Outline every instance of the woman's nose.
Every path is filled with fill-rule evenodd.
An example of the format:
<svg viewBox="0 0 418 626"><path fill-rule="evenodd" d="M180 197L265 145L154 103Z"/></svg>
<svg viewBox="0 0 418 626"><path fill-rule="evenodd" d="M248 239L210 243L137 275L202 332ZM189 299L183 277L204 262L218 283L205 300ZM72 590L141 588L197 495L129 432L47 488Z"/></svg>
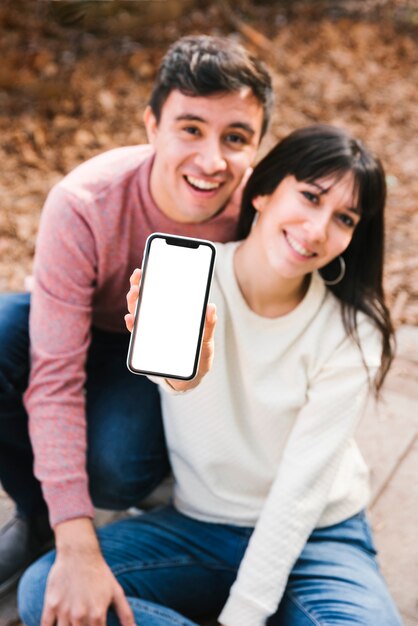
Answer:
<svg viewBox="0 0 418 626"><path fill-rule="evenodd" d="M329 217L325 215L321 216L317 215L305 223L305 228L312 242L322 243L326 241L328 236L329 222Z"/></svg>

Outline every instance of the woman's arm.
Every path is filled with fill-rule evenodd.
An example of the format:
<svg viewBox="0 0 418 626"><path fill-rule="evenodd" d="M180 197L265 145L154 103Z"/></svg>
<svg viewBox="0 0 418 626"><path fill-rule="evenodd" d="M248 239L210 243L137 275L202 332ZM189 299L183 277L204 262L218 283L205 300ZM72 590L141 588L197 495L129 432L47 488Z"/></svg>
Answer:
<svg viewBox="0 0 418 626"><path fill-rule="evenodd" d="M226 626L261 626L276 611L292 568L325 508L331 488L348 441L351 437L362 413L368 390L368 376L358 349L348 338L334 354L307 390L307 399L299 414L286 444L286 448L275 478L238 572L237 579L231 589L230 596L219 618L220 622ZM374 331L370 339L373 355L369 360L371 377L378 364L375 335Z"/></svg>

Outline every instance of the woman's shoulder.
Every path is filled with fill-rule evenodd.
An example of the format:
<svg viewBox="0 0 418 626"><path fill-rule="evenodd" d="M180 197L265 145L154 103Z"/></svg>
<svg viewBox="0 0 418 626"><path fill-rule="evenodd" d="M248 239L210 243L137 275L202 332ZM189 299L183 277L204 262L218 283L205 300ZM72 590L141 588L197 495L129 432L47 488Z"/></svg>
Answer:
<svg viewBox="0 0 418 626"><path fill-rule="evenodd" d="M217 262L224 263L226 259L233 256L235 250L241 242L235 241L226 243L218 242L213 242L216 249L217 257Z"/></svg>
<svg viewBox="0 0 418 626"><path fill-rule="evenodd" d="M235 251L240 242L232 242L226 243L214 242L216 250L216 257L214 273L214 284L217 285L228 284L234 281L233 259Z"/></svg>
<svg viewBox="0 0 418 626"><path fill-rule="evenodd" d="M347 311L347 319L355 320L355 325L351 333L344 321L342 302L327 288L321 311L323 334L323 348L328 347L328 357L334 362L339 362L346 365L365 364L371 367L379 367L381 359L382 339L381 334L374 321L365 313L359 310L351 312Z"/></svg>

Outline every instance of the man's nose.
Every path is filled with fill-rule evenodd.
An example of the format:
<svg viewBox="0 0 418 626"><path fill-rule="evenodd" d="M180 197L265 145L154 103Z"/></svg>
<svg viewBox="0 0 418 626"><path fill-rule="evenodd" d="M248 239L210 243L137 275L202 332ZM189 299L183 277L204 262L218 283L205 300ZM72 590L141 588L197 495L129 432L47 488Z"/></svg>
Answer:
<svg viewBox="0 0 418 626"><path fill-rule="evenodd" d="M203 173L208 175L217 173L226 169L227 165L226 159L221 146L218 140L214 139L204 142L204 143L196 156L195 163L199 166Z"/></svg>

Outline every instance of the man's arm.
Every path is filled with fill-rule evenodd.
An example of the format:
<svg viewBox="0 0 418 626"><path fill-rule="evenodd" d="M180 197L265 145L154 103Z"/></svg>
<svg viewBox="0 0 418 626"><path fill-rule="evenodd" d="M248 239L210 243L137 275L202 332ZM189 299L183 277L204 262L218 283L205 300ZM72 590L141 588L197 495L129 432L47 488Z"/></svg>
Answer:
<svg viewBox="0 0 418 626"><path fill-rule="evenodd" d="M90 341L90 331L92 320L92 303L96 280L97 265L95 236L81 201L59 186L52 190L44 207L38 239L34 270L35 278L32 296L30 322L32 367L29 387L24 397L30 420L30 431L35 457L35 472L42 485L56 539L57 557L49 576L44 605L43 624L63 623L71 625L95 626L104 623L109 606L114 604L123 625L128 626L134 623L130 609L122 590L102 557L91 519L94 512L89 493L86 469L85 363Z"/></svg>
<svg viewBox="0 0 418 626"><path fill-rule="evenodd" d="M31 368L29 384L24 399L29 418L30 434L35 456L34 474L40 480L49 511L52 527L68 519L79 517L93 517L94 511L89 493L86 469L86 411L84 390L86 378L85 364L91 336L92 308L97 266L95 236L85 218L80 200L58 186L51 191L43 209L34 262L34 285L31 297L30 326Z"/></svg>

